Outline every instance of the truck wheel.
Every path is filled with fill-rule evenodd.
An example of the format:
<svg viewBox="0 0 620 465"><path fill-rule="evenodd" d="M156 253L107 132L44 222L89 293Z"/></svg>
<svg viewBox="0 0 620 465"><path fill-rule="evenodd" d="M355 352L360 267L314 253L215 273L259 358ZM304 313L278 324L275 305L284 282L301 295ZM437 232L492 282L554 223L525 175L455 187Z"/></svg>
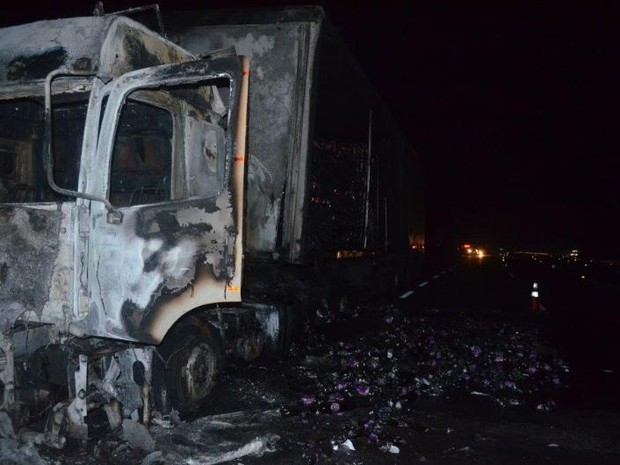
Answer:
<svg viewBox="0 0 620 465"><path fill-rule="evenodd" d="M204 325L191 323L178 326L157 349L156 355L153 359L153 397L156 410L166 414L173 408L183 415L195 413L209 393L214 384L216 375L219 370L224 358L221 341Z"/></svg>
<svg viewBox="0 0 620 465"><path fill-rule="evenodd" d="M214 383L216 373L219 367L219 361L215 350L207 342L194 339L172 355L168 361L166 373L166 382L168 389L168 401L170 406L185 414L195 413L209 393Z"/></svg>

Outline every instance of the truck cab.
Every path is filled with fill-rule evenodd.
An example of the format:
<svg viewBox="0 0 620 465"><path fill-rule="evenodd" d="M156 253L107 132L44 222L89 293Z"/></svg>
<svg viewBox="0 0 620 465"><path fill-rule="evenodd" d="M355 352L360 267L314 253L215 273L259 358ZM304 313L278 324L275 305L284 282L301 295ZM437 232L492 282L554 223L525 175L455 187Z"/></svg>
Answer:
<svg viewBox="0 0 620 465"><path fill-rule="evenodd" d="M67 400L59 410L69 421L74 436L85 437L89 386L100 384L108 399L122 402L125 412L106 411L112 419L148 409L153 347L161 343L179 321L195 310L241 301L243 216L248 60L232 54L202 59L125 16L109 15L48 21L0 29L0 381L2 410L15 411L24 392L39 400L50 396L50 386L68 377ZM188 365L205 374L194 344L179 363L179 349L155 355L167 363ZM194 323L190 328L208 332L208 324ZM187 399L191 386L178 395ZM45 366L53 357L62 362ZM124 396L119 386L130 386Z"/></svg>

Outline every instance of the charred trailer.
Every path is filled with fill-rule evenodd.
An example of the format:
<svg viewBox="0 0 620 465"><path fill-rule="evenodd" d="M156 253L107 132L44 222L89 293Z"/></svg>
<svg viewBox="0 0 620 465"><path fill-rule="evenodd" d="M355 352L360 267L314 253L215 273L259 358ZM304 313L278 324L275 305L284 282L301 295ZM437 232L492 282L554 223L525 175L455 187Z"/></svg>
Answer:
<svg viewBox="0 0 620 465"><path fill-rule="evenodd" d="M353 297L391 293L413 280L419 269L424 249L424 200L423 169L419 158L352 56L334 26L319 7L295 7L285 9L201 11L167 14L167 23L174 41L197 55L213 50L234 50L251 61L249 108L247 184L246 193L243 300L246 307L253 307L261 317L273 347L283 347L291 337L290 331L318 310L336 311Z"/></svg>
<svg viewBox="0 0 620 465"><path fill-rule="evenodd" d="M202 59L127 17L110 15L47 21L0 29L0 406L18 421L48 411L46 442L60 447L65 436L87 438L87 411L102 406L114 428L126 417L148 421L152 405L170 404L188 410L204 397L221 358L224 318L217 306L241 301L247 88L249 71L247 58L230 54Z"/></svg>

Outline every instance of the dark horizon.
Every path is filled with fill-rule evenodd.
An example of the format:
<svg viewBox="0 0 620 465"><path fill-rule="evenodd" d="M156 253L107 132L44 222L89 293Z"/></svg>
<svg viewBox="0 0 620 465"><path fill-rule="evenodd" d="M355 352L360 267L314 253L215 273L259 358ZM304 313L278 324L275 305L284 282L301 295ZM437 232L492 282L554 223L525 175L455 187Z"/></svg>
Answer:
<svg viewBox="0 0 620 465"><path fill-rule="evenodd" d="M613 177L620 169L613 104L618 98L609 70L617 59L617 35L612 8L597 5L579 8L529 3L516 5L475 5L466 9L450 3L432 7L413 5L403 9L356 8L357 21L342 21L342 30L351 47L409 136L427 167L427 243L431 246L451 246L466 240L506 247L531 247L556 250L578 248L594 256L620 258L618 210L620 187ZM368 31L382 31L383 37L376 47L376 35ZM371 26L379 20L385 27Z"/></svg>
<svg viewBox="0 0 620 465"><path fill-rule="evenodd" d="M355 7L349 2L319 1L342 35L425 163L427 178L427 242L430 247L449 246L465 241L511 247L578 248L597 256L620 258L620 222L616 219L620 196L620 184L613 179L620 167L614 107L618 94L611 71L618 57L614 7L603 4L579 8L553 4L522 3L505 6L480 3L465 9L454 3L431 6L415 3L406 7L375 6ZM35 2L9 10L1 21L5 25L58 17L90 14L94 5L76 1L59 4L48 0ZM212 2L207 5L189 1L160 1L165 23L166 10L200 8L260 6L253 2ZM103 3L108 12L132 6L135 2L111 1ZM260 7L287 5L281 1L265 1Z"/></svg>

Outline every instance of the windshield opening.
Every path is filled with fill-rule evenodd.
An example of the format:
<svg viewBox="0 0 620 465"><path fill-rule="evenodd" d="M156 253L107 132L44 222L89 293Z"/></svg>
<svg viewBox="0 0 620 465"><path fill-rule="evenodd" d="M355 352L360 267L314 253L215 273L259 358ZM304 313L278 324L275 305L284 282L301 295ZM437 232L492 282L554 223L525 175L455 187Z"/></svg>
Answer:
<svg viewBox="0 0 620 465"><path fill-rule="evenodd" d="M44 106L41 100L14 100L0 102L0 203L24 203L75 200L52 191L47 182L44 161ZM54 160L54 179L60 187L71 190L77 190L80 162L80 158L87 108L87 100L73 101L69 102L54 101L52 106L53 112L53 126L52 149Z"/></svg>

